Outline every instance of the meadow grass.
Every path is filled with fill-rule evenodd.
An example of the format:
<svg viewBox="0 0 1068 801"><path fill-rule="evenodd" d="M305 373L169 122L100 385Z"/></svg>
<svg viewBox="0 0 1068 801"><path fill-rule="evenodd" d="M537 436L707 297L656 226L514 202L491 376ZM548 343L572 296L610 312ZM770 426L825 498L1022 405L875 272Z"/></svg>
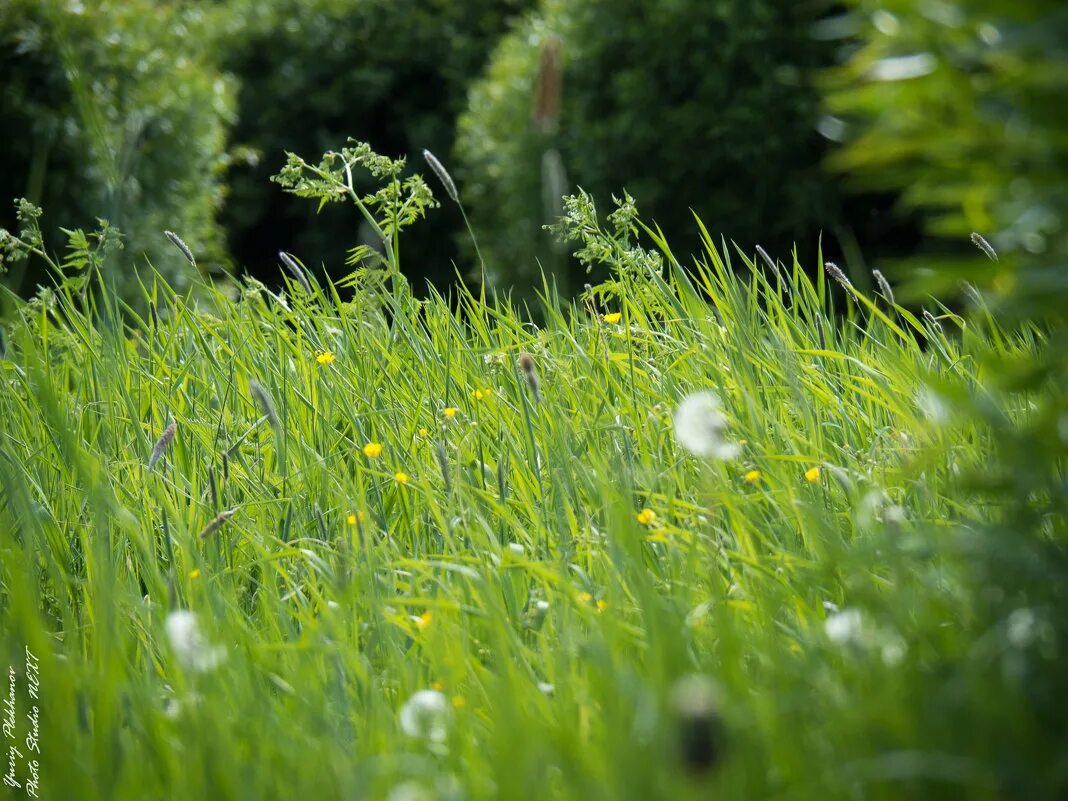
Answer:
<svg viewBox="0 0 1068 801"><path fill-rule="evenodd" d="M990 432L954 411L953 397L982 392L976 352L1028 355L1038 334L1006 334L980 306L967 320L938 307L935 322L789 263L764 266L716 247L705 232L705 250L684 268L661 241L662 272L615 263L614 283L594 301L561 302L547 286L537 326L502 299L478 298L462 288L418 300L399 283L290 281L278 292L246 279L237 299L204 285L194 301L155 279L144 284L144 313L126 307L121 325L110 324L99 294L65 285L10 308L0 401L0 622L2 659L19 673L18 731L33 704L39 705L41 796L58 799L489 798L1000 798L1046 787L1053 761L1039 709L1011 660L1041 641L1040 614L984 632L966 533L999 514L956 478L992 458ZM681 401L699 391L719 397L731 458L697 457L677 438L673 418ZM22 675L27 648L40 663L40 698L30 700ZM405 707L422 690L436 691L424 708Z"/></svg>

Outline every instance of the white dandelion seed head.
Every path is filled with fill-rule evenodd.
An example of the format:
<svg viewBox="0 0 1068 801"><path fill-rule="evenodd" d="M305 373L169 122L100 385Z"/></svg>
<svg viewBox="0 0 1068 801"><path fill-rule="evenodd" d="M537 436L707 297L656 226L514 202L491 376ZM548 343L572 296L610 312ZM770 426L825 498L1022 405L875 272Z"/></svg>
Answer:
<svg viewBox="0 0 1068 801"><path fill-rule="evenodd" d="M720 410L720 402L715 394L706 391L692 394L682 400L675 413L674 422L676 440L684 447L696 456L729 459L735 457L740 450L736 444L725 441L726 421Z"/></svg>
<svg viewBox="0 0 1068 801"><path fill-rule="evenodd" d="M411 696L399 712L399 725L406 735L440 744L446 740L451 719L451 710L448 700L441 692L434 690L420 690Z"/></svg>
<svg viewBox="0 0 1068 801"><path fill-rule="evenodd" d="M825 631L829 639L833 642L841 644L858 642L862 636L863 622L860 611L856 609L846 609L827 616L824 625Z"/></svg>
<svg viewBox="0 0 1068 801"><path fill-rule="evenodd" d="M415 781L406 781L397 785L391 789L387 797L387 801L433 801L434 796L426 787Z"/></svg>
<svg viewBox="0 0 1068 801"><path fill-rule="evenodd" d="M552 695L555 690L554 684L548 682L542 681L543 682L538 682L537 687L540 692L545 695Z"/></svg>
<svg viewBox="0 0 1068 801"><path fill-rule="evenodd" d="M175 610L169 614L165 622L165 630L172 649L179 663L185 668L195 672L209 672L219 665L225 660L225 647L210 644L201 631L197 615L189 610Z"/></svg>
<svg viewBox="0 0 1068 801"><path fill-rule="evenodd" d="M508 549L511 554L516 557L523 557L525 553L525 548L521 543L513 542L508 545Z"/></svg>

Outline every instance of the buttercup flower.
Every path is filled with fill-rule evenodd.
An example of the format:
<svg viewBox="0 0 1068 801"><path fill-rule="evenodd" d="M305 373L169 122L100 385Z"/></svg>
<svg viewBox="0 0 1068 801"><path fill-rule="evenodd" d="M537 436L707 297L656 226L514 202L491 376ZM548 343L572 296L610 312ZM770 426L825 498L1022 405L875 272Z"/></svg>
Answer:
<svg viewBox="0 0 1068 801"><path fill-rule="evenodd" d="M814 466L805 472L804 476L807 481L814 483L819 481L821 472L819 466Z"/></svg>
<svg viewBox="0 0 1068 801"><path fill-rule="evenodd" d="M195 672L205 672L215 669L225 658L225 649L221 646L211 645L201 632L196 614L188 610L175 610L169 614L165 622L165 629L172 649L179 663L185 668Z"/></svg>
<svg viewBox="0 0 1068 801"><path fill-rule="evenodd" d="M760 479L761 475L760 471L754 469L747 472L744 476L745 480L751 483L758 481Z"/></svg>
<svg viewBox="0 0 1068 801"><path fill-rule="evenodd" d="M318 364L323 366L328 365L334 362L336 358L335 353L328 351L324 351L316 355L316 360Z"/></svg>
<svg viewBox="0 0 1068 801"><path fill-rule="evenodd" d="M355 526L359 522L363 522L365 518L364 512L360 511L355 512L350 512L345 519L349 526Z"/></svg>
<svg viewBox="0 0 1068 801"><path fill-rule="evenodd" d="M611 324L615 324L620 322L622 318L622 314L618 312L613 313L605 314L602 318L604 322Z"/></svg>
<svg viewBox="0 0 1068 801"><path fill-rule="evenodd" d="M443 411L444 416L447 418L452 418L459 412L458 408L454 407L446 407Z"/></svg>
<svg viewBox="0 0 1068 801"><path fill-rule="evenodd" d="M488 388L483 389L476 389L473 393L473 397L477 400L481 400L489 398L492 394L493 390Z"/></svg>
<svg viewBox="0 0 1068 801"><path fill-rule="evenodd" d="M675 439L684 447L696 456L729 459L737 455L739 451L738 445L724 441L723 435L726 429L726 421L721 413L719 400L713 393L705 391L693 394L685 398L680 404L674 416Z"/></svg>
<svg viewBox="0 0 1068 801"><path fill-rule="evenodd" d="M397 471L394 475L394 479L399 483L403 485L408 483L410 479L409 475L401 471Z"/></svg>
<svg viewBox="0 0 1068 801"><path fill-rule="evenodd" d="M637 521L643 525L649 525L656 521L656 514L650 509L644 508L637 515Z"/></svg>
<svg viewBox="0 0 1068 801"><path fill-rule="evenodd" d="M363 454L369 458L376 458L383 452L383 444L376 442L369 442L363 446L362 450Z"/></svg>

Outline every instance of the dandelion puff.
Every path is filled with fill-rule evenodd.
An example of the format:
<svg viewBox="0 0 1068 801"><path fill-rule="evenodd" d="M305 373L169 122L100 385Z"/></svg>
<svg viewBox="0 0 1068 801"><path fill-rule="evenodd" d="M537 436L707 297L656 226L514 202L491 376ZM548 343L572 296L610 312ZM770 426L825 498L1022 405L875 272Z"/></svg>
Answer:
<svg viewBox="0 0 1068 801"><path fill-rule="evenodd" d="M179 235L171 231L164 230L164 234L182 253L192 266L196 267L196 261L191 250Z"/></svg>
<svg viewBox="0 0 1068 801"><path fill-rule="evenodd" d="M147 467L148 471L152 470L162 457L176 434L176 423L171 423L163 432L153 447Z"/></svg>
<svg viewBox="0 0 1068 801"><path fill-rule="evenodd" d="M881 271L873 268L872 273L877 283L880 292L883 296L891 305L895 305L895 298L891 286Z"/></svg>
<svg viewBox="0 0 1068 801"><path fill-rule="evenodd" d="M200 628L197 616L193 611L179 609L170 613L165 622L165 629L171 648L180 664L187 669L197 672L207 672L212 670L225 660L225 647L210 644Z"/></svg>
<svg viewBox="0 0 1068 801"><path fill-rule="evenodd" d="M843 271L833 262L827 260L824 264L824 268L827 274L836 281L844 288L851 293L855 291L850 281Z"/></svg>
<svg viewBox="0 0 1068 801"><path fill-rule="evenodd" d="M459 198L457 189L453 180L448 172L438 159L434 155L430 150L424 149L422 153L424 158L444 187L447 194L453 202L459 203Z"/></svg>
<svg viewBox="0 0 1068 801"><path fill-rule="evenodd" d="M435 795L429 790L417 782L410 780L397 785L391 789L386 797L386 801L434 801Z"/></svg>
<svg viewBox="0 0 1068 801"><path fill-rule="evenodd" d="M737 455L740 449L736 444L726 442L723 437L726 427L726 421L721 412L718 398L712 392L698 392L687 397L681 402L674 416L675 439L695 456L729 459Z"/></svg>
<svg viewBox="0 0 1068 801"><path fill-rule="evenodd" d="M689 675L678 680L672 688L671 699L677 730L679 755L685 768L694 773L703 773L714 767L719 762L723 746L724 729L719 710L720 704L720 694L715 682L703 675Z"/></svg>
<svg viewBox="0 0 1068 801"><path fill-rule="evenodd" d="M283 251L279 251L278 255L283 264L307 293L311 294L312 290L304 271L298 264L295 259Z"/></svg>
<svg viewBox="0 0 1068 801"><path fill-rule="evenodd" d="M538 377L534 360L531 354L527 352L524 352L519 355L518 363L521 370L525 376L535 401L541 402L540 382Z"/></svg>
<svg viewBox="0 0 1068 801"><path fill-rule="evenodd" d="M279 427L279 419L273 402L266 390L258 381L251 379L249 382L249 390L262 412L267 418L271 426L277 430Z"/></svg>
<svg viewBox="0 0 1068 801"><path fill-rule="evenodd" d="M858 642L861 638L863 627L863 620L860 611L856 609L847 609L830 614L824 622L824 629L826 634L831 641L840 644Z"/></svg>
<svg viewBox="0 0 1068 801"><path fill-rule="evenodd" d="M400 710L398 719L402 731L410 737L426 740L432 743L442 743L446 740L451 719L451 707L444 694L436 690L420 690L410 697Z"/></svg>
<svg viewBox="0 0 1068 801"><path fill-rule="evenodd" d="M970 238L973 244L979 249L992 261L999 261L998 254L992 246L982 235L977 232L972 232Z"/></svg>

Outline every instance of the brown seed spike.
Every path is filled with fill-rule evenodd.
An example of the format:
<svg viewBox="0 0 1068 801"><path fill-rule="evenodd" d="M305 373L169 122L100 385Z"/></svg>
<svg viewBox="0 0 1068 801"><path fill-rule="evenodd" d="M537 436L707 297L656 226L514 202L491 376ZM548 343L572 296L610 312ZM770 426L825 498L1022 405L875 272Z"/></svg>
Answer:
<svg viewBox="0 0 1068 801"><path fill-rule="evenodd" d="M520 354L518 361L519 366L525 375L532 394L536 402L541 402L540 384L535 367L534 359L529 352L524 352Z"/></svg>

